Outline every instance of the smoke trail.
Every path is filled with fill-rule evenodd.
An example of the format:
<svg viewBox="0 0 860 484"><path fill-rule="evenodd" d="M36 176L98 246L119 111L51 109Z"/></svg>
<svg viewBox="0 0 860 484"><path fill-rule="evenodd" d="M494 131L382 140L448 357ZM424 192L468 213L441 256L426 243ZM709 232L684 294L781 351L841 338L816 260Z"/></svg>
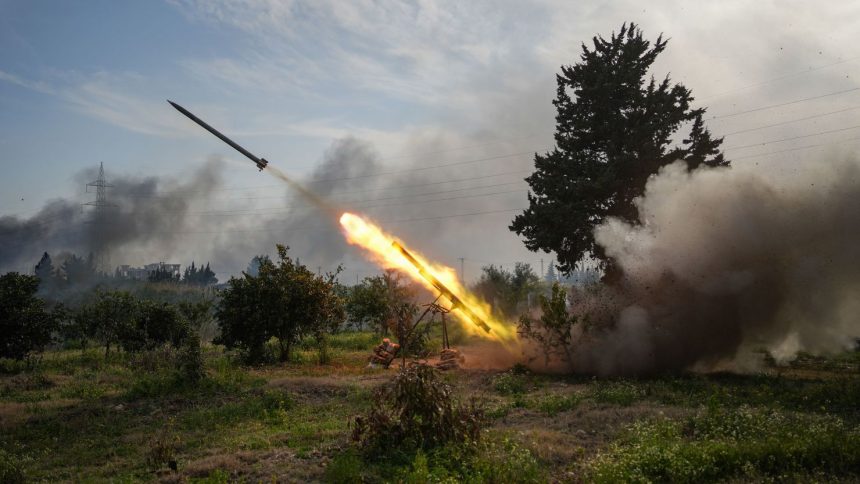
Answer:
<svg viewBox="0 0 860 484"><path fill-rule="evenodd" d="M612 218L596 229L596 239L621 266L626 278L618 293L604 294L591 303L592 328L577 335L574 370L602 374L638 374L694 368L710 369L729 366L740 370L752 360L757 349L765 349L779 360L788 360L801 351L819 354L851 349L860 335L860 204L860 162L852 156L823 163L811 163L791 170L772 166L747 165L726 169L702 169L689 173L680 162L666 167L648 183L644 197L637 201L642 225L634 226Z"/></svg>
<svg viewBox="0 0 860 484"><path fill-rule="evenodd" d="M310 202L330 216L335 217L339 216L340 212L334 203L326 200L300 183L296 181L274 166L268 165L265 170L277 178L286 182L292 190L296 191L305 201Z"/></svg>
<svg viewBox="0 0 860 484"><path fill-rule="evenodd" d="M295 254L301 258L304 264L325 266L327 271L333 269L332 261L342 261L348 250L348 245L340 232L338 220L344 207L350 205L351 195L343 196L341 192L354 192L368 187L369 179L365 175L379 171L378 156L368 143L351 138L334 141L324 154L321 163L312 171L308 184L300 184L277 170L271 173L290 184L290 193L295 200L289 204L298 207L282 218L287 222L277 241L289 245ZM308 207L306 202L311 202L312 206Z"/></svg>

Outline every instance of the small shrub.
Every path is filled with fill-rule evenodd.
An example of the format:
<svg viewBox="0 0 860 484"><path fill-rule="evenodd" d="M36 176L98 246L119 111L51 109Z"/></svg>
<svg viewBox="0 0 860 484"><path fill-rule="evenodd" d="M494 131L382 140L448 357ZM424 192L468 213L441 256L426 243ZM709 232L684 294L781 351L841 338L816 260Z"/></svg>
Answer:
<svg viewBox="0 0 860 484"><path fill-rule="evenodd" d="M329 335L323 332L315 336L314 340L316 344L318 364L323 365L329 364L331 361L331 357L329 341Z"/></svg>
<svg viewBox="0 0 860 484"><path fill-rule="evenodd" d="M493 384L494 389L500 394L505 395L520 395L526 393L528 389L527 378L523 374L514 372L509 370L494 377Z"/></svg>
<svg viewBox="0 0 860 484"><path fill-rule="evenodd" d="M205 377L205 373L203 357L199 338L195 333L186 338L180 349L178 356L178 363L179 373L181 380L187 383L195 384Z"/></svg>
<svg viewBox="0 0 860 484"><path fill-rule="evenodd" d="M156 398L175 393L183 388L181 381L176 377L176 373L172 371L157 371L159 372L148 373L137 376L128 388L125 395L126 399L133 400L144 398Z"/></svg>
<svg viewBox="0 0 860 484"><path fill-rule="evenodd" d="M365 466L359 454L352 450L349 450L333 458L326 468L325 477L325 481L334 484L349 484L360 481L360 477Z"/></svg>
<svg viewBox="0 0 860 484"><path fill-rule="evenodd" d="M568 313L567 309L568 295L566 289L556 281L552 286L550 298L540 294L541 317L535 319L528 315L521 316L518 323L518 333L523 337L536 343L541 349L540 353L544 355L546 364L554 357L568 364L572 362L572 347L573 329L581 321L579 316Z"/></svg>
<svg viewBox="0 0 860 484"><path fill-rule="evenodd" d="M474 400L462 405L455 400L451 386L440 379L437 371L430 366L419 364L411 364L402 368L391 385L385 385L375 392L369 415L355 418L352 437L368 456L385 455L393 449L404 451L411 449L429 449L451 443L477 441L485 421L484 409Z"/></svg>
<svg viewBox="0 0 860 484"><path fill-rule="evenodd" d="M546 482L546 477L543 469L530 451L513 440L506 438L500 442L489 441L483 446L470 466L469 478L464 480L475 482L504 483L519 483Z"/></svg>
<svg viewBox="0 0 860 484"><path fill-rule="evenodd" d="M611 382L597 382L591 389L590 396L596 403L609 404L623 406L627 406L644 397L644 391L632 383L625 381L615 381Z"/></svg>
<svg viewBox="0 0 860 484"><path fill-rule="evenodd" d="M553 416L559 413L573 409L581 402L581 397L574 393L565 395L557 394L551 394L537 400L535 405L538 410L546 415Z"/></svg>
<svg viewBox="0 0 860 484"><path fill-rule="evenodd" d="M149 442L146 463L152 470L156 471L166 467L174 471L178 470L178 463L176 455L177 449L180 443L179 437L173 430L173 422L171 418L167 423Z"/></svg>

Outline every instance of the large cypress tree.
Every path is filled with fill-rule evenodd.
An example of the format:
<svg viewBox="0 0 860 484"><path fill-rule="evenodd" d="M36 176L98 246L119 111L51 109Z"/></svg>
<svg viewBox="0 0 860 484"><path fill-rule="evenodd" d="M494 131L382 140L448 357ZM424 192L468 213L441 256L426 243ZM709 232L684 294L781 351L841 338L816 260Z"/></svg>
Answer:
<svg viewBox="0 0 860 484"><path fill-rule="evenodd" d="M612 280L618 275L600 247L595 244L593 229L607 217L617 217L631 223L639 223L634 199L643 194L646 181L663 166L678 160L686 161L690 169L703 165L722 166L728 165L719 148L723 139L714 139L703 123L704 108L691 108L692 92L680 83L672 83L668 75L659 82L647 72L668 43L661 35L652 45L634 23L624 23L617 34L613 33L608 40L596 35L591 48L583 44L579 62L571 66L563 66L557 80L555 149L545 154L535 154L535 172L525 179L530 184L529 208L513 220L509 229L524 237L527 249L556 253L559 270L568 275L584 257L590 256L602 260L607 279ZM690 133L678 144L673 142L679 129L690 126Z"/></svg>

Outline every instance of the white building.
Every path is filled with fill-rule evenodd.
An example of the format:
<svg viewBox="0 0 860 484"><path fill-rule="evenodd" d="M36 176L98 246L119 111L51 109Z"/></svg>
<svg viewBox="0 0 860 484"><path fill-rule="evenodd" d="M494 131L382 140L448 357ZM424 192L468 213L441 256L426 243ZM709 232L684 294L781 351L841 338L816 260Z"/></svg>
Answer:
<svg viewBox="0 0 860 484"><path fill-rule="evenodd" d="M151 273L161 270L162 271L167 271L176 278L179 278L181 274L180 269L182 264L171 264L163 262L145 264L144 267L132 267L128 265L119 265L118 270L119 276L127 279L140 280L147 280Z"/></svg>

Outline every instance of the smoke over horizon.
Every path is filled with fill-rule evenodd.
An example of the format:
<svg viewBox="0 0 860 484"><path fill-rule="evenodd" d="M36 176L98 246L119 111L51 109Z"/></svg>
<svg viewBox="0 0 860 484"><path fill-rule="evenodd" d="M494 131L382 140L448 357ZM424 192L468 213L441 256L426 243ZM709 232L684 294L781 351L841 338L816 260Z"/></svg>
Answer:
<svg viewBox="0 0 860 484"><path fill-rule="evenodd" d="M195 170L184 184L156 176L144 177L112 176L109 180L108 206L100 210L84 206L73 200L61 198L50 201L32 217L0 216L0 246L5 247L0 256L0 271L20 270L24 267L31 271L44 251L61 258L70 253L86 256L91 253L103 253L111 260L110 271L116 265L134 260L162 260L175 254L192 226L192 208L203 204L222 183L223 162L213 158ZM76 175L76 181L83 184L96 178L95 169L86 169Z"/></svg>
<svg viewBox="0 0 860 484"><path fill-rule="evenodd" d="M350 282L381 271L364 254L346 243L331 208L358 211L384 224L406 240L421 241L421 251L454 267L459 256L471 257L471 252L463 252L462 240L481 236L490 220L483 225L465 224L456 214L519 206L527 188L520 172L512 170L507 158L504 176L492 176L485 182L483 167L470 164L432 167L439 164L438 151L453 148L464 152L461 159L484 159L514 149L498 142L462 150L458 141L434 136L416 137L396 165L385 163L371 142L353 138L334 139L309 175L297 178L282 163L276 166L289 180L283 186L265 185L270 191L235 192L247 188L223 186L229 167L216 158L186 176L133 177L108 172L108 203L116 206L99 213L70 197L52 200L31 217L0 216L0 243L5 248L0 257L0 271L31 271L45 250L55 259L62 252L85 256L91 252L106 251L111 268L121 264L137 265L160 261L189 264L193 261L210 261L222 280L245 269L253 256L272 253L277 242L291 247L290 254L311 268L329 272L339 264L346 265L345 282ZM96 169L87 169L74 176L76 184L83 185L97 178ZM487 248L502 244L522 246L512 233L508 238L487 240ZM508 213L490 215L504 228ZM521 166L527 172L528 158L524 156L513 167ZM476 276L480 267L471 262L466 269ZM293 185L297 184L314 194L310 199ZM523 187L512 192L512 185Z"/></svg>
<svg viewBox="0 0 860 484"><path fill-rule="evenodd" d="M669 164L648 182L644 196L638 202L641 224L634 226L612 218L595 229L596 239L625 272L622 286L595 297L583 311L591 316L594 330L583 332L579 327L572 350L574 371L605 375L636 375L667 371L753 368L760 359L754 352L765 349L778 361L790 360L802 351L817 354L832 353L852 348L860 334L860 224L860 160L855 156L842 156L826 162L811 162L788 169L773 165L742 164L726 169L699 169L689 173L681 163Z"/></svg>

